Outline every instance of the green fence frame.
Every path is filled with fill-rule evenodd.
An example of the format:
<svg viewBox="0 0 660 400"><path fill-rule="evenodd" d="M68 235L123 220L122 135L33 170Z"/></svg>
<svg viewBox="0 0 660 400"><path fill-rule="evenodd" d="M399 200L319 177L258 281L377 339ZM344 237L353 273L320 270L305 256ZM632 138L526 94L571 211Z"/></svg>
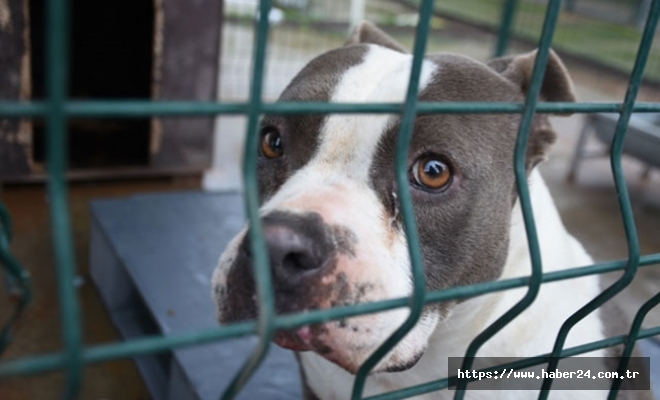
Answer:
<svg viewBox="0 0 660 400"><path fill-rule="evenodd" d="M266 17L258 21L255 39L250 96L248 103L134 101L73 101L68 99L68 40L70 7L68 0L49 0L47 16L47 100L42 102L0 102L0 118L42 118L47 124L48 189L65 349L60 352L0 362L0 378L36 374L54 370L64 370L67 376L64 399L75 398L80 391L83 368L87 364L165 351L176 347L189 346L257 333L261 340L221 398L230 400L237 394L267 353L274 331L402 307L411 308L410 316L361 367L356 377L352 398L360 400L368 373L414 326L425 304L463 298L520 287L528 287L524 298L477 337L468 348L463 366L468 370L479 347L531 304L543 283L620 270L625 271L621 278L564 322L551 352L504 365L508 368L522 368L548 362L552 370L558 359L621 344L625 346L618 372L625 370L635 342L640 339L660 335L660 327L640 329L646 314L660 302L660 293L649 300L638 311L628 334L564 349L565 338L574 325L625 288L632 280L638 268L660 263L660 253L641 256L630 200L621 165L622 146L632 112L660 112L660 103L638 103L636 99L660 14L660 0L653 0L624 101L620 103L538 103L538 97L562 0L549 0L530 87L524 103L463 103L417 102L417 88L434 0L422 1L416 34L411 75L405 103L352 104L304 103L263 103L261 99L265 58L269 25ZM67 121L72 117L129 118L160 116L211 116L220 114L248 115L247 141L243 166L247 212L255 262L257 288L260 307L258 320L207 330L164 337L159 336L95 346L82 347L80 309L73 281L75 269L65 176L66 164ZM411 262L414 291L410 298L401 298L286 316L275 316L271 277L258 214L256 164L259 116L264 113L282 114L321 113L390 113L403 115L396 158L396 178ZM422 263L407 178L406 159L415 116L429 113L522 113L513 162L532 262L532 276L426 292ZM628 259L578 267L543 274L538 240L529 195L524 160L532 117L536 112L553 113L619 112L620 116L611 148L611 164L629 251ZM19 297L16 311L0 332L0 352L9 341L13 323L31 299L29 277L10 253L11 223L7 212L0 202L0 261ZM456 386L455 399L464 398L467 380L451 376L420 385L376 396L369 399L398 399ZM505 53L516 0L506 0L496 54ZM551 389L552 379L545 379L539 399L546 399ZM270 15L270 0L261 0L260 15ZM620 382L615 379L608 398L616 398Z"/></svg>

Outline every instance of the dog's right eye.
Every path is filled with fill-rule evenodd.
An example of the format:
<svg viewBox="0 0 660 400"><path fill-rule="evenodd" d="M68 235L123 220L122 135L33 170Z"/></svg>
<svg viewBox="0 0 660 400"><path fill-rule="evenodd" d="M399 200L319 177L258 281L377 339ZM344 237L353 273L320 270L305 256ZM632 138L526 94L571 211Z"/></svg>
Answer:
<svg viewBox="0 0 660 400"><path fill-rule="evenodd" d="M443 191L452 183L452 172L449 166L441 157L433 155L426 155L419 158L414 164L410 172L411 180L416 186L433 191Z"/></svg>
<svg viewBox="0 0 660 400"><path fill-rule="evenodd" d="M272 127L264 127L261 133L262 137L261 146L261 152L266 158L273 159L281 157L283 154L283 150L282 139L279 132L276 128Z"/></svg>

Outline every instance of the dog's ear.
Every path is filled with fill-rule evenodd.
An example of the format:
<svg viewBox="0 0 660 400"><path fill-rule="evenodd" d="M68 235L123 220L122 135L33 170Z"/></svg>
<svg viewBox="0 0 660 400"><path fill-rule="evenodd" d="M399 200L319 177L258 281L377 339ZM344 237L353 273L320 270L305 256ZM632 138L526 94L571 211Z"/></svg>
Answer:
<svg viewBox="0 0 660 400"><path fill-rule="evenodd" d="M541 101L558 102L575 102L576 98L573 83L563 63L554 51L550 50L549 56L540 94ZM488 66L521 88L522 93L526 93L530 83L537 50L520 56L498 58L488 62ZM532 124L527 152L526 163L527 171L531 171L539 162L544 161L551 146L556 141L556 134L549 121L547 115L537 115L536 115Z"/></svg>
<svg viewBox="0 0 660 400"><path fill-rule="evenodd" d="M403 53L407 53L406 49L393 38L373 24L367 21L363 21L355 27L344 45L346 46L361 43L368 43L375 44Z"/></svg>
<svg viewBox="0 0 660 400"><path fill-rule="evenodd" d="M542 101L557 102L572 102L576 101L573 83L566 68L560 59L553 50L550 50L546 69L540 94ZM528 87L531 82L531 77L537 53L536 49L535 51L522 55L514 57L504 57L494 59L488 62L488 66L506 78L519 86L524 94L527 92Z"/></svg>

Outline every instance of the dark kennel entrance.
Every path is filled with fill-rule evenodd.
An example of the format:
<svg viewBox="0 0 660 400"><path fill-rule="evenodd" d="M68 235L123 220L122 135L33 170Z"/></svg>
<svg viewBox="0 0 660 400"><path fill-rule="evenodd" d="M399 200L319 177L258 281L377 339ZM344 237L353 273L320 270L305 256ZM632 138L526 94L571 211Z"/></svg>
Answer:
<svg viewBox="0 0 660 400"><path fill-rule="evenodd" d="M118 0L103 2L84 0L72 0L72 7L69 94L75 100L124 99L151 99L154 43L154 3L150 1ZM145 166L149 165L150 119L76 119L70 121L69 152L70 168L91 168ZM45 85L44 72L48 67L45 61L45 17L47 12L45 0L29 0L32 49L31 55L32 97L39 100L45 97ZM32 144L33 160L38 163L44 163L44 124L35 120Z"/></svg>

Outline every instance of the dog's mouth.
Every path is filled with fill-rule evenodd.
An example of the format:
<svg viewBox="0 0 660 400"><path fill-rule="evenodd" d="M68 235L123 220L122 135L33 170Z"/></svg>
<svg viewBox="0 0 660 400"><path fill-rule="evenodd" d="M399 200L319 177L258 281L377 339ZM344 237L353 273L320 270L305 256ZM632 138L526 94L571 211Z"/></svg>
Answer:
<svg viewBox="0 0 660 400"><path fill-rule="evenodd" d="M333 348L329 346L327 342L328 336L328 327L324 324L316 324L312 325L306 325L295 329L289 330L277 331L272 341L281 347L295 351L313 351L325 357L334 352Z"/></svg>
<svg viewBox="0 0 660 400"><path fill-rule="evenodd" d="M327 341L327 327L323 324L316 324L311 326L304 326L295 329L283 331L278 331L273 338L273 342L277 345L283 348L298 352L303 352L312 351L318 354L352 374L356 374L361 365L362 357L353 357L356 355L349 351L352 346L348 343L340 349L331 345L332 340ZM396 359L371 372L398 372L407 370L416 365L424 353L424 349L415 354L409 359ZM359 348L352 349L361 352L366 349L358 347Z"/></svg>
<svg viewBox="0 0 660 400"><path fill-rule="evenodd" d="M324 324L317 324L309 326L305 326L291 330L283 331L278 331L273 338L273 342L281 347L298 352L312 351L341 367L350 373L355 374L360 366L359 360L355 359L353 354L347 351L348 344L340 349L331 347L332 339L327 336L327 331L328 327Z"/></svg>
<svg viewBox="0 0 660 400"><path fill-rule="evenodd" d="M304 326L293 330L281 331L276 332L272 342L283 348L299 352L313 350L314 347L312 343L313 335L309 326Z"/></svg>

